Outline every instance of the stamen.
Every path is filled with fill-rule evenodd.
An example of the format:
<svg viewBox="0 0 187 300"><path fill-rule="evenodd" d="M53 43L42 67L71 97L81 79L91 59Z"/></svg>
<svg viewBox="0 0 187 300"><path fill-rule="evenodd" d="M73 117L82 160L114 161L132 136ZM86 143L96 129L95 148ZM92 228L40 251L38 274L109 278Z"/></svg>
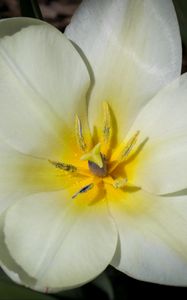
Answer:
<svg viewBox="0 0 187 300"><path fill-rule="evenodd" d="M128 180L126 179L128 178L120 178L114 179L110 176L106 177L103 179L104 183L111 185L115 188L117 189L118 188L122 188L126 185Z"/></svg>
<svg viewBox="0 0 187 300"><path fill-rule="evenodd" d="M89 184L85 186L82 188L72 196L72 199L76 198L79 194L85 193L92 189L94 186L94 184L92 183L90 184Z"/></svg>
<svg viewBox="0 0 187 300"><path fill-rule="evenodd" d="M126 185L127 181L127 178L122 178L114 180L113 184L114 188L122 188Z"/></svg>
<svg viewBox="0 0 187 300"><path fill-rule="evenodd" d="M129 141L124 145L124 143L122 143L119 147L113 154L111 160L115 162L111 167L109 170L109 172L110 172L114 171L117 166L125 160L126 160L130 153L134 147L137 141L138 137L140 133L140 131L137 131Z"/></svg>
<svg viewBox="0 0 187 300"><path fill-rule="evenodd" d="M77 142L80 148L83 152L85 152L87 148L83 134L82 125L81 121L77 115L76 114L75 121L75 130L76 134Z"/></svg>
<svg viewBox="0 0 187 300"><path fill-rule="evenodd" d="M102 148L102 153L106 155L110 147L110 144L112 136L112 127L111 116L109 106L107 102L103 102L104 120L104 124L102 132L103 134L103 139L102 143L103 147Z"/></svg>
<svg viewBox="0 0 187 300"><path fill-rule="evenodd" d="M121 161L122 161L127 158L127 157L133 148L137 141L139 133L141 132L137 131L132 138L128 141L126 146L123 151L122 151L120 156L118 160Z"/></svg>
<svg viewBox="0 0 187 300"><path fill-rule="evenodd" d="M111 129L112 129L111 124L111 117L109 107L107 102L103 102L104 118L104 122L103 133L104 141L105 143L109 143L111 138L111 132L112 134Z"/></svg>
<svg viewBox="0 0 187 300"><path fill-rule="evenodd" d="M60 162L53 161L49 160L49 162L57 168L64 170L62 171L72 172L76 172L77 170L78 169L74 166L73 165Z"/></svg>

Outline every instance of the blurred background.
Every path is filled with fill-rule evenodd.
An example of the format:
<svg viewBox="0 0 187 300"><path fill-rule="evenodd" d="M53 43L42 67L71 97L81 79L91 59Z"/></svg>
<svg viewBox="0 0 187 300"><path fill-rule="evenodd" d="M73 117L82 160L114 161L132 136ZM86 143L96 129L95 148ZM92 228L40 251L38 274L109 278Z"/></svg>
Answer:
<svg viewBox="0 0 187 300"><path fill-rule="evenodd" d="M80 4L81 0L39 0L40 8L44 19L48 22L59 28L62 32L66 26L70 21L71 17L73 14L78 5ZM16 17L21 15L21 11L20 2L19 0L0 0L0 17L3 18L12 17ZM28 1L26 0L25 1L21 1L26 3Z"/></svg>
<svg viewBox="0 0 187 300"><path fill-rule="evenodd" d="M111 267L108 267L106 271L95 280L88 284L87 284L80 288L52 295L47 295L38 293L17 285L10 281L4 273L0 270L0 300L53 300L57 299L70 300L82 300L86 299L90 300L94 299L103 300L129 300L138 298L143 299L158 299L172 296L178 299L185 299L187 296L187 288L164 286L138 281L127 276ZM82 0L38 0L44 20L52 24L58 28L63 32L65 28L69 23L74 12ZM20 7L20 1L16 0L0 0L0 19L20 16L24 15L32 17L32 12L27 5L29 1L27 0L21 1L22 5ZM183 60L182 73L187 72L187 0L173 0L177 13L181 31L183 46Z"/></svg>

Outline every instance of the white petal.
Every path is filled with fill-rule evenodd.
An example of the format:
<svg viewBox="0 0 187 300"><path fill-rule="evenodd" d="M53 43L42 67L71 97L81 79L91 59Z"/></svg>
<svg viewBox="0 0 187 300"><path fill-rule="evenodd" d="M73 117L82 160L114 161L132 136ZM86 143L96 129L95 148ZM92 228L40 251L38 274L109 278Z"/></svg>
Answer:
<svg viewBox="0 0 187 300"><path fill-rule="evenodd" d="M186 74L163 90L142 110L129 133L130 137L136 130L140 130L140 142L148 138L142 149L138 154L135 159L130 162L127 166L127 173L130 181L148 191L161 194L174 192L187 187L186 172L187 174L187 117L187 76Z"/></svg>
<svg viewBox="0 0 187 300"><path fill-rule="evenodd" d="M105 201L99 201L98 203L87 205L83 203L76 204L67 193L57 192L56 193L40 194L26 198L10 208L6 216L5 227L5 233L6 243L11 255L18 264L31 276L37 279L41 285L51 288L71 288L89 281L103 271L110 262L115 252L117 240L117 232L112 220L108 213Z"/></svg>
<svg viewBox="0 0 187 300"><path fill-rule="evenodd" d="M129 275L137 279L163 284L185 286L187 285L187 196L179 197L163 197L155 196L141 191L133 193L126 193L121 200L117 203L113 201L110 204L111 213L115 219L118 229L120 242L112 263L116 268Z"/></svg>
<svg viewBox="0 0 187 300"><path fill-rule="evenodd" d="M40 286L40 283L36 281L37 280L31 277L25 272L23 270L13 259L10 255L7 247L5 243L5 239L3 230L4 228L4 220L5 214L2 214L0 218L0 245L1 243L0 252L0 265L3 270L12 280L18 284L23 285L42 292L57 292L61 290L57 289L46 289L46 287Z"/></svg>
<svg viewBox="0 0 187 300"><path fill-rule="evenodd" d="M172 1L168 0L141 0L108 0L99 1L85 0L74 15L70 24L64 33L80 47L88 62L93 70L95 81L89 108L91 125L97 120L101 101L108 101L113 110L117 120L120 137L124 138L126 132L140 109L160 88L180 74L181 64L181 45L178 25Z"/></svg>
<svg viewBox="0 0 187 300"><path fill-rule="evenodd" d="M3 269L12 280L19 284L21 284L21 282L26 285L30 285L34 284L35 280L30 277L18 266L10 255L6 245L3 231L4 225L4 220L5 214L0 216L0 245L1 243L0 252L0 264Z"/></svg>
<svg viewBox="0 0 187 300"><path fill-rule="evenodd" d="M8 142L15 146L19 150L36 155L45 156L52 158L51 155L56 156L61 152L66 142L66 136L71 133L70 128L74 127L74 119L76 113L84 119L86 103L85 97L89 84L89 76L85 65L77 52L64 35L54 28L46 23L40 25L30 26L19 31L15 34L4 38L0 40L0 88L1 92L0 113L0 130L3 136L5 136Z"/></svg>
<svg viewBox="0 0 187 300"><path fill-rule="evenodd" d="M37 158L27 155L25 155L15 150L5 143L4 139L0 139L0 213L2 212L16 201L25 196L33 193L51 191L63 189L72 183L73 178L67 179L67 176L62 174L62 171L56 168L47 160ZM66 180L64 183L64 176Z"/></svg>

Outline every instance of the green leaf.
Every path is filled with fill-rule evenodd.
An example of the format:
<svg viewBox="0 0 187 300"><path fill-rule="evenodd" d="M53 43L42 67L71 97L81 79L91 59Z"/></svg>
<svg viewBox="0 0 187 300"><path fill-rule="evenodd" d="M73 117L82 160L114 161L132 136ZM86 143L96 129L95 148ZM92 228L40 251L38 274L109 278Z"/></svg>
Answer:
<svg viewBox="0 0 187 300"><path fill-rule="evenodd" d="M38 19L43 19L41 11L37 0L20 0L20 5L21 15L25 17L37 18Z"/></svg>

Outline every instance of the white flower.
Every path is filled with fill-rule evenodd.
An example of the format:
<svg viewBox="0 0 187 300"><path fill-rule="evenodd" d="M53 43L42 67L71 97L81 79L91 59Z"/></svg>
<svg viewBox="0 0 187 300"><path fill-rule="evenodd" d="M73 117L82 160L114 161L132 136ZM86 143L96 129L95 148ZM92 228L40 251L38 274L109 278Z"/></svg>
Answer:
<svg viewBox="0 0 187 300"><path fill-rule="evenodd" d="M181 65L181 45L178 25L171 0L93 0L88 0L83 2L73 18L64 35L45 23L30 19L20 18L1 21L0 26L0 126L1 143L0 148L0 173L1 243L0 256L2 267L13 280L41 291L54 291L75 287L85 283L97 276L110 264L133 277L143 280L173 285L187 285L187 197L182 191L180 196L176 193L187 188L187 75L179 77ZM73 46L67 37L74 42Z"/></svg>

